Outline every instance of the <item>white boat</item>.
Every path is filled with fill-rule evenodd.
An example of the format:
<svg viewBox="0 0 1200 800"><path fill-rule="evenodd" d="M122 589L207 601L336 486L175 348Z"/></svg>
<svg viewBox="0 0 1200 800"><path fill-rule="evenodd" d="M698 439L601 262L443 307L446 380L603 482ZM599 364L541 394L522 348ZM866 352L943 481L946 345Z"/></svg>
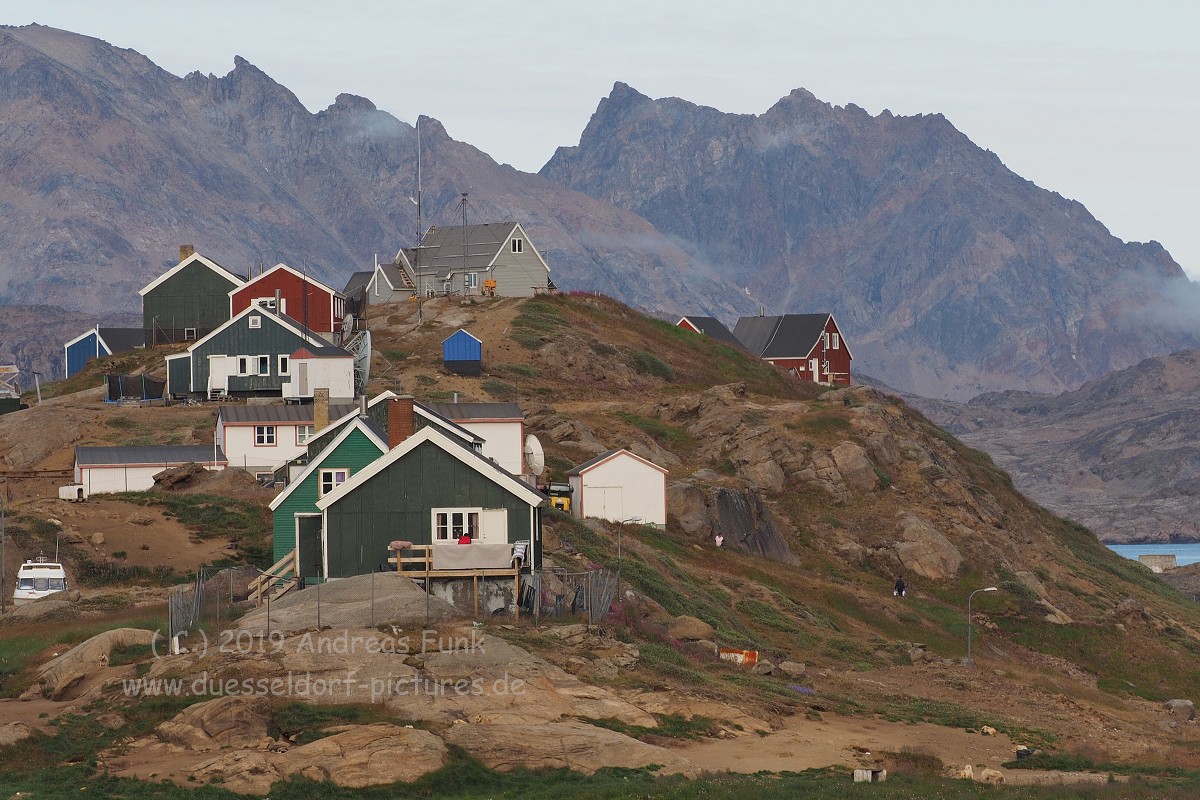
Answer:
<svg viewBox="0 0 1200 800"><path fill-rule="evenodd" d="M16 587L13 598L14 607L39 599L55 592L68 589L66 572L62 564L50 561L44 556L40 556L35 559L27 561L19 567Z"/></svg>

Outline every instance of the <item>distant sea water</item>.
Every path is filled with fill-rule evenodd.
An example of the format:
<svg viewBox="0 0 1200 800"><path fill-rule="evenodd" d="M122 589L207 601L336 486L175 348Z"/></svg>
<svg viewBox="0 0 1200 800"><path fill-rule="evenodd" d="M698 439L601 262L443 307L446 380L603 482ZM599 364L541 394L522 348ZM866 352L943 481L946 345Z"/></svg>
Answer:
<svg viewBox="0 0 1200 800"><path fill-rule="evenodd" d="M1135 544L1106 545L1112 550L1122 556L1136 561L1140 555L1176 555L1177 566L1183 566L1200 562L1200 542L1192 543Z"/></svg>

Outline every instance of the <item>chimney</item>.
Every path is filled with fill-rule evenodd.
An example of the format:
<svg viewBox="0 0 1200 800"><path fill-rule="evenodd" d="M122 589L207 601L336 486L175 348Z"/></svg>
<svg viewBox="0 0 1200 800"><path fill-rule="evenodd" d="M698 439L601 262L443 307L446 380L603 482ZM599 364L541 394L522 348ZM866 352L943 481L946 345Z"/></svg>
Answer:
<svg viewBox="0 0 1200 800"><path fill-rule="evenodd" d="M415 433L415 423L414 398L408 394L389 400L388 421L389 449L394 449Z"/></svg>
<svg viewBox="0 0 1200 800"><path fill-rule="evenodd" d="M759 312L759 316L764 318L765 314L765 306L760 305Z"/></svg>
<svg viewBox="0 0 1200 800"><path fill-rule="evenodd" d="M314 417L314 433L318 433L328 427L329 423L329 388L315 388L313 395Z"/></svg>
<svg viewBox="0 0 1200 800"><path fill-rule="evenodd" d="M181 262L191 256L195 253L195 249L194 245L179 245L179 259Z"/></svg>
<svg viewBox="0 0 1200 800"><path fill-rule="evenodd" d="M275 299L274 310L276 314L283 314L282 305L282 294L281 289L276 288L275 293Z"/></svg>
<svg viewBox="0 0 1200 800"><path fill-rule="evenodd" d="M366 394L360 396L359 409L359 415L363 417L368 417L368 404Z"/></svg>

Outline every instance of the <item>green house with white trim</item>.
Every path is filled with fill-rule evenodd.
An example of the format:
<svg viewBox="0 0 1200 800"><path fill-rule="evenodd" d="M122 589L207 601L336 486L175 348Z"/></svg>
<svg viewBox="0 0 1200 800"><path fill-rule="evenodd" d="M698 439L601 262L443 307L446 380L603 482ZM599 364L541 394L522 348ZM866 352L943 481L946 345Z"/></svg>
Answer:
<svg viewBox="0 0 1200 800"><path fill-rule="evenodd" d="M437 547L458 547L458 537L464 534L481 544L525 544L527 549L523 564L526 570L540 567L542 509L548 498L491 461L430 425L408 436L381 457L315 502L322 515L323 574L333 579L372 572L388 562L390 543L397 540Z"/></svg>
<svg viewBox="0 0 1200 800"><path fill-rule="evenodd" d="M388 435L369 417L359 415L341 427L340 432L315 458L311 458L306 469L269 505L273 513L273 540L275 560L279 560L299 545L298 560L302 577L308 580L324 574L321 559L321 513L316 504L319 499L355 475L388 451Z"/></svg>

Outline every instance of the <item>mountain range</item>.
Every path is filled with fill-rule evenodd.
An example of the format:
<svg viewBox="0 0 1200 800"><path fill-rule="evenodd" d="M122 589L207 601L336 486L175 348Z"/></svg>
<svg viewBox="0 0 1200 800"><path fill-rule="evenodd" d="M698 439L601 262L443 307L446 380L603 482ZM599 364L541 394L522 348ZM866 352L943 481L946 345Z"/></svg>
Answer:
<svg viewBox="0 0 1200 800"><path fill-rule="evenodd" d="M1113 237L1083 206L1026 182L936 114L904 117L831 106L798 89L761 115L733 115L676 99L652 100L620 82L598 108L576 147L560 149L538 175L521 172L450 136L436 119L420 121L426 224L456 225L461 194L468 193L468 221L520 220L551 265L555 282L564 289L601 291L659 315L705 313L732 322L740 313L833 311L849 339L857 369L919 394L963 399L994 388L1060 391L1149 357L1200 344L1200 338L1179 302L1191 285L1159 244L1127 244ZM137 289L175 262L178 244L189 244L237 273L281 261L334 284L415 241L417 131L362 98L346 93L314 115L286 88L240 57L229 74L173 76L137 53L85 36L36 25L0 31L0 303L53 306L98 317L137 310ZM45 359L78 330L55 328ZM48 369L25 350L23 367ZM0 342L11 342L8 324L0 320Z"/></svg>
<svg viewBox="0 0 1200 800"><path fill-rule="evenodd" d="M1200 523L1195 513L1200 487L1200 351L1184 351L1151 359L1055 396L1016 391L983 394L966 404L909 397L909 401L965 443L988 452L996 463L1011 473L1015 485L1022 493L1060 515L1087 525L1105 542L1200 542Z"/></svg>

